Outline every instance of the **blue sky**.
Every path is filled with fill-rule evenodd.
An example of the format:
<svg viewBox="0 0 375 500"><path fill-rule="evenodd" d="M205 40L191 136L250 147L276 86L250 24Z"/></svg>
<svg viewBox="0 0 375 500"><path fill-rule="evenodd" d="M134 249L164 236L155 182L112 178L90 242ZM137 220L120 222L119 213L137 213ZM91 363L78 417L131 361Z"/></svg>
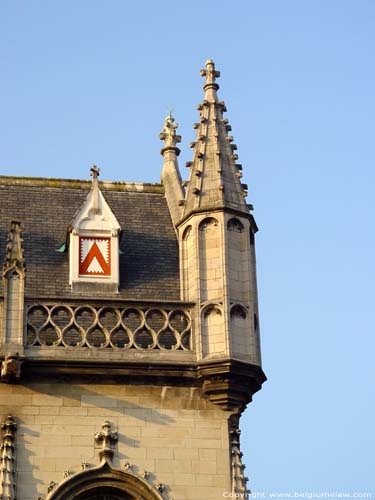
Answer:
<svg viewBox="0 0 375 500"><path fill-rule="evenodd" d="M192 126L198 115L195 107L202 99L202 80L198 73L207 58L213 58L222 74L220 96L225 100L244 173L260 230L257 239L258 269L264 367L269 379L243 417L242 444L252 491L374 491L374 437L374 236L373 225L375 81L374 60L375 38L375 2L363 0L205 1L178 2L70 0L62 2L3 0L0 4L0 98L0 175L88 178L91 164L100 166L102 179L158 182L161 168L159 133L168 110L172 107L183 139L180 163L183 176L188 176L183 164L192 157L188 146L195 136Z"/></svg>

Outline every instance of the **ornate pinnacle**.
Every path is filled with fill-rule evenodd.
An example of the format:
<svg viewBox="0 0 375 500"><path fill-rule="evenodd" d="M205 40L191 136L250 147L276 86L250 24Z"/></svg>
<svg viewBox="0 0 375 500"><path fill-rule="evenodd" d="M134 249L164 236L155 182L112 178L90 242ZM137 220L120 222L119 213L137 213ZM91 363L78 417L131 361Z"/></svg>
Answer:
<svg viewBox="0 0 375 500"><path fill-rule="evenodd" d="M111 423L105 420L102 426L102 431L95 433L94 439L97 444L102 444L102 447L99 453L101 460L110 461L112 460L114 453L112 447L117 443L118 439L118 433L111 430Z"/></svg>
<svg viewBox="0 0 375 500"><path fill-rule="evenodd" d="M6 247L6 253L3 266L3 277L5 278L14 272L20 275L25 273L26 269L25 264L25 260L23 255L22 236L22 227L20 221L12 221L10 230L8 236Z"/></svg>
<svg viewBox="0 0 375 500"><path fill-rule="evenodd" d="M16 496L15 487L16 489L15 478L15 471L14 467L15 457L15 441L17 426L16 422L12 416L8 416L6 420L1 425L1 429L3 432L1 441L0 454L1 467L0 472L0 500L15 500Z"/></svg>
<svg viewBox="0 0 375 500"><path fill-rule="evenodd" d="M239 428L239 414L233 414L229 420L229 428L230 448L231 454L232 476L232 494L234 495L249 494L250 492L247 487L248 478L244 474L245 465L242 462L242 458L243 454L240 450L240 434L241 432Z"/></svg>
<svg viewBox="0 0 375 500"><path fill-rule="evenodd" d="M201 70L200 71L201 76L206 77L206 82L203 88L206 92L209 89L219 90L219 86L217 82L216 83L216 78L220 78L220 71L215 70L215 64L213 60L209 59L210 60L207 60L205 64L206 68Z"/></svg>
<svg viewBox="0 0 375 500"><path fill-rule="evenodd" d="M165 120L164 125L161 132L159 136L160 140L164 140L165 144L164 149L163 147L160 154L164 154L164 152L173 148L178 155L180 151L177 147L177 144L181 142L181 136L176 134L176 131L178 127L178 123L175 120L170 111Z"/></svg>

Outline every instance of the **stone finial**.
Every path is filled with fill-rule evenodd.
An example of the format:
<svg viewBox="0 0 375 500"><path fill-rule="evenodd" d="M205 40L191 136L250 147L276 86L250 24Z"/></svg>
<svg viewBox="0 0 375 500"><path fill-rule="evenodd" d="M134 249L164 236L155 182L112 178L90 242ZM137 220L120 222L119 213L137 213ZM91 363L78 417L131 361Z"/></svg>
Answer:
<svg viewBox="0 0 375 500"><path fill-rule="evenodd" d="M99 168L95 165L93 165L90 170L90 175L92 176L93 180L93 182L98 179L98 178L100 174L100 168Z"/></svg>
<svg viewBox="0 0 375 500"><path fill-rule="evenodd" d="M0 454L0 460L1 464L0 471L0 500L16 500L15 466L15 440L17 428L17 424L12 416L8 416L6 420L1 425L1 429L3 432L1 439Z"/></svg>
<svg viewBox="0 0 375 500"><path fill-rule="evenodd" d="M92 188L93 194L91 211L94 215L99 213L99 195L98 178L100 173L100 169L95 165L93 165L90 170L90 174L92 177Z"/></svg>
<svg viewBox="0 0 375 500"><path fill-rule="evenodd" d="M14 272L20 276L24 276L26 270L24 257L23 253L22 224L18 221L12 221L10 229L8 235L6 246L6 253L3 266L3 277L8 279Z"/></svg>
<svg viewBox="0 0 375 500"><path fill-rule="evenodd" d="M21 361L18 353L14 353L7 355L1 365L1 375L0 373L1 382L8 383L14 383L19 379L21 375L21 371L22 361Z"/></svg>
<svg viewBox="0 0 375 500"><path fill-rule="evenodd" d="M205 91L211 88L211 89L218 90L219 86L217 82L216 83L216 78L220 78L220 71L215 70L215 64L213 60L209 59L205 62L206 69L205 69L200 70L200 72L201 76L205 77L206 81L204 87L203 87Z"/></svg>
<svg viewBox="0 0 375 500"><path fill-rule="evenodd" d="M177 144L181 142L181 136L176 134L176 131L178 127L178 124L173 117L170 111L166 118L163 126L162 131L159 136L160 140L164 140L165 144L161 151L162 156L165 151L169 150L173 148L178 156L180 151L177 147Z"/></svg>
<svg viewBox="0 0 375 500"><path fill-rule="evenodd" d="M102 431L95 433L95 440L96 444L100 445L101 443L102 447L99 453L100 459L108 462L112 461L114 455L113 446L117 443L118 439L118 435L117 431L111 431L111 423L105 420L102 426Z"/></svg>
<svg viewBox="0 0 375 500"><path fill-rule="evenodd" d="M181 142L181 136L176 134L178 126L170 111L166 119L162 131L159 136L164 142L164 146L160 151L163 158L163 167L161 175L161 182L165 189L165 195L173 223L176 224L181 217L183 201L185 195L183 190L181 177L178 165L178 157L180 150L176 145Z"/></svg>

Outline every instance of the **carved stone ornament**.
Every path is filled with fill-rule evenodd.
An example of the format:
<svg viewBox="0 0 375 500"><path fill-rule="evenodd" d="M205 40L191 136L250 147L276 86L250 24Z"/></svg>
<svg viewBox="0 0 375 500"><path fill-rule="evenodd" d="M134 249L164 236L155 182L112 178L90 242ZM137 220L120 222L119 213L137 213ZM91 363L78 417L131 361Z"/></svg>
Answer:
<svg viewBox="0 0 375 500"><path fill-rule="evenodd" d="M159 136L160 140L164 140L165 144L163 150L162 148L162 153L167 150L172 148L175 149L176 155L180 152L176 145L181 141L181 136L177 135L176 132L178 125L174 118L170 112L166 118L165 117L165 122L162 131Z"/></svg>
<svg viewBox="0 0 375 500"><path fill-rule="evenodd" d="M4 360L1 365L1 375L0 373L1 382L8 383L14 383L20 378L21 374L21 367L23 362L20 358L18 353L14 353L6 356Z"/></svg>
<svg viewBox="0 0 375 500"><path fill-rule="evenodd" d="M111 423L105 420L102 426L102 431L95 433L95 440L96 444L100 445L101 443L102 447L99 454L101 461L105 460L111 462L113 458L114 454L113 447L118 441L118 435L117 431L111 431Z"/></svg>
<svg viewBox="0 0 375 500"><path fill-rule="evenodd" d="M111 422L105 420L102 426L102 430L95 434L95 443L102 447L99 451L100 463L97 467L89 467L89 463L81 462L81 470L76 472L70 469L65 471L63 481L58 485L52 480L48 488L48 494L45 500L61 500L72 499L80 496L85 493L90 493L90 499L95 490L108 487L123 492L127 499L128 497L145 500L166 500L162 494L165 489L164 485L160 483L154 485L149 482L149 473L145 470L141 470L137 473L133 471L134 466L128 462L124 464L122 469L114 467L112 461L114 453L113 447L118 443L118 433L112 430Z"/></svg>
<svg viewBox="0 0 375 500"><path fill-rule="evenodd" d="M0 500L16 500L15 461L15 441L17 428L17 424L12 416L8 416L6 420L1 425L2 434L1 438L0 457Z"/></svg>

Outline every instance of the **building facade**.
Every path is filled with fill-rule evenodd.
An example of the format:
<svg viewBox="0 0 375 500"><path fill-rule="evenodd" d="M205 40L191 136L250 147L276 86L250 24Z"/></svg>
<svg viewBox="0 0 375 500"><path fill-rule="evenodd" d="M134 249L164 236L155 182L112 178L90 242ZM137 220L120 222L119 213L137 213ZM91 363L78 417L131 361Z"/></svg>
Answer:
<svg viewBox="0 0 375 500"><path fill-rule="evenodd" d="M0 500L190 500L215 499L248 492L239 439L239 416L266 379L261 367L254 237L257 227L246 200L247 186L241 183L241 171L228 120L224 118L225 104L217 97L219 73L210 59L201 73L204 78L204 98L200 106L196 141L191 144L193 152L188 183L183 183L179 172L177 123L169 114L161 131L163 166L160 184L99 182L99 168L91 168L92 181L32 178L0 177L0 246L4 261L0 297L1 380L0 389L1 442Z"/></svg>

